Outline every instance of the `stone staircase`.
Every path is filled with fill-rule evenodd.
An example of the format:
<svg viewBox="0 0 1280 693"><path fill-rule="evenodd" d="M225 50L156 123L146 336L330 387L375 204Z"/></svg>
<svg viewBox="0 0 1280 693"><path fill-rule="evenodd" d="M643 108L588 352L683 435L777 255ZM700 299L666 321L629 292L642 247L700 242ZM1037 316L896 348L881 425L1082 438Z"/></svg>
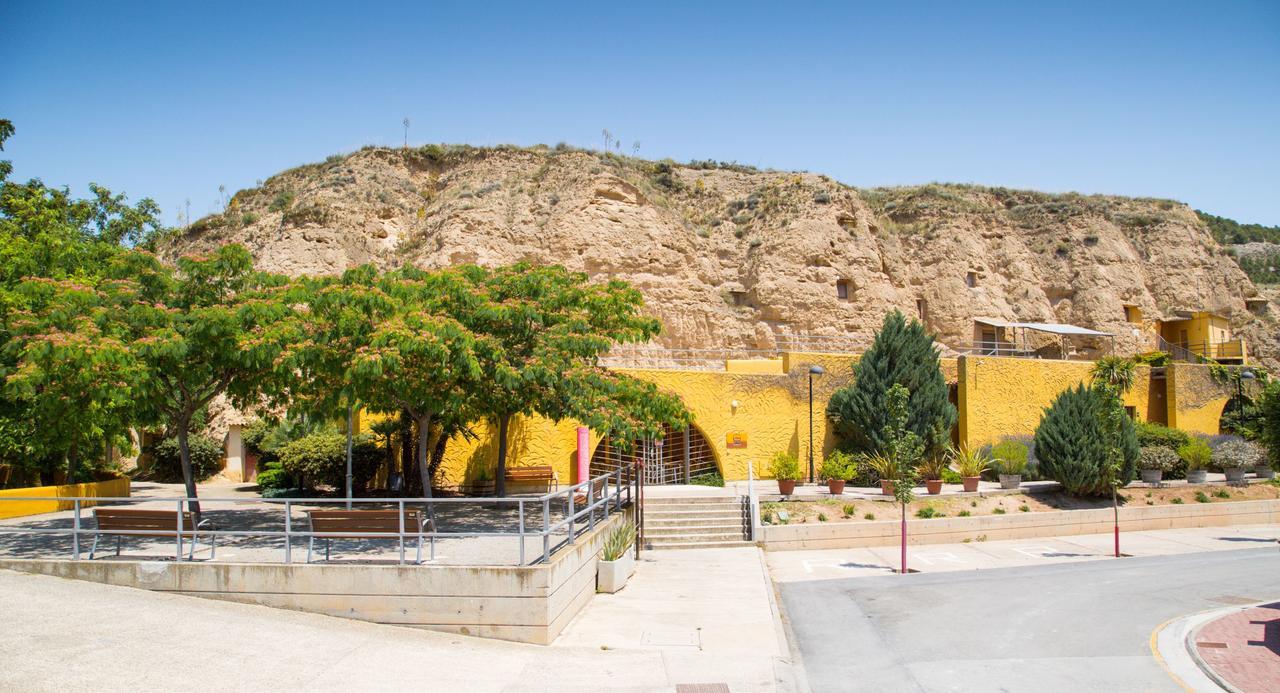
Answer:
<svg viewBox="0 0 1280 693"><path fill-rule="evenodd" d="M646 498L644 504L644 549L684 549L751 546L748 540L749 522L746 498L733 496L713 496L709 497L680 497Z"/></svg>

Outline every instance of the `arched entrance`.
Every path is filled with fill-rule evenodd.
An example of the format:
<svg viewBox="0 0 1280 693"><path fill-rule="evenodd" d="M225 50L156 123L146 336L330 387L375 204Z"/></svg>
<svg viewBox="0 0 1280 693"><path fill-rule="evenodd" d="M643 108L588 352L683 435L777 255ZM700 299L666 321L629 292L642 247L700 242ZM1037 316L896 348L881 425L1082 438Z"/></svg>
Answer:
<svg viewBox="0 0 1280 693"><path fill-rule="evenodd" d="M594 477L640 460L644 462L645 480L646 485L682 484L694 477L719 471L713 449L703 434L693 426L683 430L664 425L664 434L661 439L638 439L625 451L616 445L610 437L605 437L597 447L590 461L590 475Z"/></svg>

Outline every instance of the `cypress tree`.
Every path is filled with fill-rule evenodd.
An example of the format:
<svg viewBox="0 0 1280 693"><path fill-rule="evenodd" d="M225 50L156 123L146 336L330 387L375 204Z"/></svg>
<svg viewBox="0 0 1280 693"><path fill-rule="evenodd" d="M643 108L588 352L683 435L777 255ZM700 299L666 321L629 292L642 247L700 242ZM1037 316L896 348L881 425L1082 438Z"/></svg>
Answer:
<svg viewBox="0 0 1280 693"><path fill-rule="evenodd" d="M949 402L947 385L941 371L939 357L932 337L917 320L908 321L899 310L887 315L871 346L853 366L854 383L835 392L828 404L827 413L837 435L859 450L883 453L891 442L887 434L889 413L885 394L895 385L902 385L910 392L907 427L923 441L926 454L936 453L945 447L957 418L956 408Z"/></svg>
<svg viewBox="0 0 1280 693"><path fill-rule="evenodd" d="M1035 434L1035 447L1040 473L1059 482L1069 494L1103 496L1111 493L1107 463L1110 446L1103 420L1108 413L1108 402L1103 392L1082 385L1059 394L1044 414ZM1128 416L1121 416L1120 421L1120 450L1123 456L1119 481L1123 484L1134 479L1139 450L1135 427Z"/></svg>

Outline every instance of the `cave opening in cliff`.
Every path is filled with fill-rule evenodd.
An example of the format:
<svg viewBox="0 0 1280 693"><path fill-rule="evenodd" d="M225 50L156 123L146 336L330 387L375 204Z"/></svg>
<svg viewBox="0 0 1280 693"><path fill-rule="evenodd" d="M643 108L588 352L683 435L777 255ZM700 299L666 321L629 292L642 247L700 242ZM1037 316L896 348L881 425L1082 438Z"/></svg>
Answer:
<svg viewBox="0 0 1280 693"><path fill-rule="evenodd" d="M664 424L663 435L659 438L638 439L632 442L629 448L625 450L607 435L597 447L590 461L590 475L594 477L640 461L644 463L645 483L651 485L683 484L696 477L719 472L713 449L704 435L695 426L680 430Z"/></svg>

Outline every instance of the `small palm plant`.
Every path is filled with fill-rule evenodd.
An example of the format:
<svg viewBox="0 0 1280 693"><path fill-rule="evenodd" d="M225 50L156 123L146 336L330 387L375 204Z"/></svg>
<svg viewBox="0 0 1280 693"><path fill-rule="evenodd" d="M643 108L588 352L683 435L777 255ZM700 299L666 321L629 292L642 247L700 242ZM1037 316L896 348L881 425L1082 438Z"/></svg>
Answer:
<svg viewBox="0 0 1280 693"><path fill-rule="evenodd" d="M636 534L636 523L628 516L606 536L601 552L601 559L605 561L616 561L623 557L633 544Z"/></svg>
<svg viewBox="0 0 1280 693"><path fill-rule="evenodd" d="M970 448L963 446L958 447L952 446L949 451L952 458L951 468L962 478L963 487L966 492L976 491L978 487L978 481L982 473L990 468L992 461L991 456L979 448Z"/></svg>

